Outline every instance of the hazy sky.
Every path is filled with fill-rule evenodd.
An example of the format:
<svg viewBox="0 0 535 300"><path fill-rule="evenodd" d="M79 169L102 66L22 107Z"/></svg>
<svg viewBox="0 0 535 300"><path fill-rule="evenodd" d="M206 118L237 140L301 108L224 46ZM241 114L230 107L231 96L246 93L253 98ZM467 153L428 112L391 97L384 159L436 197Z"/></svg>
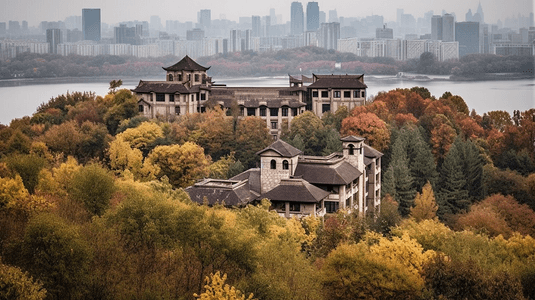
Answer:
<svg viewBox="0 0 535 300"><path fill-rule="evenodd" d="M8 22L9 20L28 21L29 26L37 26L40 21L63 21L67 16L76 15L81 15L82 8L101 8L101 16L102 22L112 24L124 21L149 21L151 15L159 15L165 27L165 20L178 20L182 22L191 21L196 22L197 12L202 9L211 9L213 19L217 19L222 15L231 20L238 21L238 17L256 15L264 16L269 14L269 9L274 8L277 15L282 15L284 22L289 21L291 0L250 1L242 0L209 0L195 1L173 0L132 0L128 1L116 0L0 0L0 22ZM447 13L455 12L458 21L464 21L466 12L471 9L474 14L480 0L382 0L378 1L336 0L323 1L318 0L320 9L328 14L328 10L337 9L338 16L351 17L362 17L373 14L385 16L385 22L396 21L396 8L403 8L405 13L413 14L416 18L422 17L425 12L433 10L435 14L440 14L444 8ZM503 22L507 17L516 16L520 13L526 16L533 11L533 0L481 0L486 23L495 23L499 18ZM307 2L302 1L305 11Z"/></svg>

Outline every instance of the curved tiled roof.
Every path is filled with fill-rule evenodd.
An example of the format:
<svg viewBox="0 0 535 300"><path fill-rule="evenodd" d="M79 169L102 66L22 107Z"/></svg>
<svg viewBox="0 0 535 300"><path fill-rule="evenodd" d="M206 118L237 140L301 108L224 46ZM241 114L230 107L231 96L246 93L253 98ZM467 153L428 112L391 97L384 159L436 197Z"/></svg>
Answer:
<svg viewBox="0 0 535 300"><path fill-rule="evenodd" d="M162 81L140 81L137 87L131 91L138 93L151 93L151 92L172 94L175 93L185 94L189 94L190 92L184 85L178 82Z"/></svg>
<svg viewBox="0 0 535 300"><path fill-rule="evenodd" d="M210 67L207 68L202 66L196 62L187 55L184 58L175 64L169 67L163 69L167 71L207 71Z"/></svg>
<svg viewBox="0 0 535 300"><path fill-rule="evenodd" d="M358 88L359 89L364 89L368 87L361 80L364 75L317 75L313 74L315 82L308 86L308 88L326 88L341 89L345 88L352 89Z"/></svg>

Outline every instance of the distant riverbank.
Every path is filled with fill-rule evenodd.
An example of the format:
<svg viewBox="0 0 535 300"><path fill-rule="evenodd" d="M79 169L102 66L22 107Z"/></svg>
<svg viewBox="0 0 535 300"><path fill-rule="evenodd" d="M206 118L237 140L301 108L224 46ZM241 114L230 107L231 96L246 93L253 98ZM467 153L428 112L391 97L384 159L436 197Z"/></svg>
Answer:
<svg viewBox="0 0 535 300"><path fill-rule="evenodd" d="M387 91L398 88L410 88L416 86L426 87L437 98L447 91L462 97L470 108L481 114L485 112L496 110L504 110L512 113L513 109L523 111L535 107L535 79L500 80L484 81L455 81L449 80L448 76L434 75L429 75L429 80L416 80L400 78L390 75L365 75L364 79L367 86L367 98L372 97L383 91ZM146 77L131 76L127 77L114 76L59 78L21 79L0 80L0 124L8 124L12 119L32 115L40 104L66 92L93 92L102 96L108 93L109 81L122 78L123 84L122 88L131 89L135 88L140 80L165 80L165 73L160 76L151 75ZM282 76L250 77L213 77L216 83L231 86L255 86L264 87L289 85L288 75Z"/></svg>

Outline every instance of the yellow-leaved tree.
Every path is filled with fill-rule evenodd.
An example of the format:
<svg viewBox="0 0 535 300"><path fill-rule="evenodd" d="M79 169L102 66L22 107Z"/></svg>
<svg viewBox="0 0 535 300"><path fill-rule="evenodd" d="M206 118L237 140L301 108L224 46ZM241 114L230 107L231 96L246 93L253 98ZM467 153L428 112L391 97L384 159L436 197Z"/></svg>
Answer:
<svg viewBox="0 0 535 300"><path fill-rule="evenodd" d="M216 273L206 277L206 284L204 287L205 291L199 295L195 294L193 295L199 300L253 300L253 294L246 295L236 288L225 283L227 277L226 274L220 275L220 272L216 272Z"/></svg>
<svg viewBox="0 0 535 300"><path fill-rule="evenodd" d="M415 206L410 208L410 217L414 218L418 222L425 220L432 220L437 218L436 213L438 209L435 199L431 184L428 181L424 186L421 194L417 192L414 202Z"/></svg>

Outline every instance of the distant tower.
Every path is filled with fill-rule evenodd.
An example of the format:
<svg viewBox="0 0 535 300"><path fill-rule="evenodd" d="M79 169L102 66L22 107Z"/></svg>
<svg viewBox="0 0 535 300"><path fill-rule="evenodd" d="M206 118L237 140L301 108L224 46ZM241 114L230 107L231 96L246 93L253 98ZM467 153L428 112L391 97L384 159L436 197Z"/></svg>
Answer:
<svg viewBox="0 0 535 300"><path fill-rule="evenodd" d="M483 10L482 8L481 3L480 1L477 9L477 13L479 14L480 18L480 23L484 23L484 15Z"/></svg>
<svg viewBox="0 0 535 300"><path fill-rule="evenodd" d="M469 9L465 16L465 20L466 22L470 22L473 21L473 15L471 9Z"/></svg>
<svg viewBox="0 0 535 300"><path fill-rule="evenodd" d="M336 9L332 10L329 10L329 18L328 22L330 23L335 22L339 22L339 19L338 18Z"/></svg>
<svg viewBox="0 0 535 300"><path fill-rule="evenodd" d="M449 14L445 14L442 18L442 41L447 42L451 42L455 41L455 20L453 15Z"/></svg>
<svg viewBox="0 0 535 300"><path fill-rule="evenodd" d="M261 21L261 17L259 16L252 16L252 32L251 36L254 37L260 37L261 35L261 28L262 30Z"/></svg>
<svg viewBox="0 0 535 300"><path fill-rule="evenodd" d="M317 31L319 28L319 7L318 2L309 2L308 1L306 15L307 13L307 31Z"/></svg>
<svg viewBox="0 0 535 300"><path fill-rule="evenodd" d="M276 9L272 8L271 7L270 12L271 25L275 25L278 24L277 16L276 15L275 10Z"/></svg>
<svg viewBox="0 0 535 300"><path fill-rule="evenodd" d="M443 24L442 20L442 16L438 15L433 15L431 19L431 39L434 40L442 40L442 34L443 30L442 26Z"/></svg>
<svg viewBox="0 0 535 300"><path fill-rule="evenodd" d="M82 25L83 39L85 40L100 41L101 37L101 20L100 9L82 9Z"/></svg>
<svg viewBox="0 0 535 300"><path fill-rule="evenodd" d="M304 31L304 16L303 7L301 3L299 2L293 2L291 5L291 35L298 36L296 35L301 35Z"/></svg>
<svg viewBox="0 0 535 300"><path fill-rule="evenodd" d="M200 11L199 18L199 23L201 27L201 29L203 29L205 30L210 28L211 26L211 10L209 9L204 9Z"/></svg>
<svg viewBox="0 0 535 300"><path fill-rule="evenodd" d="M49 43L49 53L57 54L57 45L61 43L61 33L60 29L47 29L46 32L47 43Z"/></svg>

